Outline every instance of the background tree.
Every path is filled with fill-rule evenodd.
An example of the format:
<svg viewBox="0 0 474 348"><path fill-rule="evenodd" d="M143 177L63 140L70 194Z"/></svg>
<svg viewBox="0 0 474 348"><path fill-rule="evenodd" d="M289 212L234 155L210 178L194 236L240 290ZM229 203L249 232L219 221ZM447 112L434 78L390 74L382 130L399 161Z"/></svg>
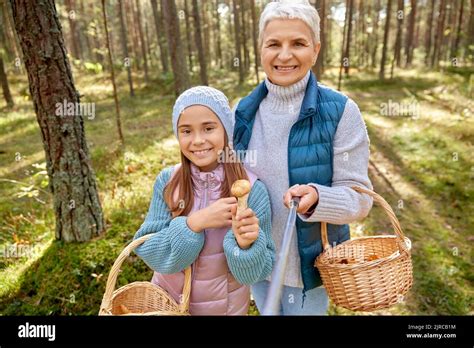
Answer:
<svg viewBox="0 0 474 348"><path fill-rule="evenodd" d="M246 7L246 3L244 0L240 0L240 12L239 10L242 31L241 32L241 42L243 51L244 67L244 75L246 75L249 69L250 63L250 58L248 46L247 44L248 40L248 31L247 26L248 28L246 12L247 14Z"/></svg>
<svg viewBox="0 0 474 348"><path fill-rule="evenodd" d="M190 86L188 69L186 63L183 52L181 37L180 39L179 20L177 14L176 5L174 0L161 0L164 18L166 24L165 26L167 37L174 78L175 90L175 94L178 95Z"/></svg>
<svg viewBox="0 0 474 348"><path fill-rule="evenodd" d="M75 5L74 0L66 0L68 14L67 15L69 23L70 39L69 41L71 45L73 57L77 59L82 59L82 49L80 46L80 41L78 35L76 23L76 16Z"/></svg>
<svg viewBox="0 0 474 348"><path fill-rule="evenodd" d="M104 223L96 185L95 175L90 162L88 148L85 136L83 116L79 114L62 116L57 115L57 103L79 103L80 99L74 83L64 44L63 34L53 0L44 1L41 6L26 0L13 0L12 5L14 22L23 52L32 97L45 151L47 169L49 178L49 186L53 196L56 221L56 238L66 241L86 241L102 233L104 229Z"/></svg>
<svg viewBox="0 0 474 348"><path fill-rule="evenodd" d="M138 32L139 36L142 55L143 60L144 64L145 82L148 83L149 81L148 64L148 60L146 46L144 38L142 25L140 0L136 0L136 11L133 12L136 13L136 25L138 29Z"/></svg>
<svg viewBox="0 0 474 348"><path fill-rule="evenodd" d="M255 4L255 0L251 0L250 2L252 21L252 38L254 54L254 65L255 73L257 84L259 83L259 73L258 69L259 65L259 54L257 37L258 25L256 14Z"/></svg>
<svg viewBox="0 0 474 348"><path fill-rule="evenodd" d="M433 52L431 59L431 67L437 66L439 62L440 51L440 47L443 40L444 34L444 29L446 14L446 0L441 0L439 6L439 14L437 19L437 23L435 31L434 45Z"/></svg>
<svg viewBox="0 0 474 348"><path fill-rule="evenodd" d="M192 70L193 72L193 50L192 48L193 44L193 40L191 39L193 28L192 30L190 18L192 17L192 14L189 8L188 4L189 0L184 0L185 10L185 23L186 41L187 45L188 61L188 66L191 72ZM202 48L202 44L201 42L201 46Z"/></svg>
<svg viewBox="0 0 474 348"><path fill-rule="evenodd" d="M425 63L427 63L428 64L430 56L432 43L432 32L434 15L435 7L435 1L437 0L431 0L430 5L430 9L427 14L427 20L425 38Z"/></svg>
<svg viewBox="0 0 474 348"><path fill-rule="evenodd" d="M381 0L376 0L374 12L373 36L373 45L371 53L371 62L372 68L376 67L377 60L378 38L378 32L380 15L381 5Z"/></svg>
<svg viewBox="0 0 474 348"><path fill-rule="evenodd" d="M350 59L350 48L352 32L352 24L354 5L354 0L349 0L348 5L348 11L349 11L347 23L348 27L347 32L347 36L345 40L346 45L345 48L344 58L347 60L347 64L344 64L344 71L347 77L348 75L349 77L350 66L351 64Z"/></svg>
<svg viewBox="0 0 474 348"><path fill-rule="evenodd" d="M157 0L150 0L153 14L153 18L155 26L156 34L159 50L160 59L162 67L163 72L166 73L169 71L168 58L168 51L166 45L166 41L165 36L162 32L161 24L162 22L162 17L158 11L158 7Z"/></svg>
<svg viewBox="0 0 474 348"><path fill-rule="evenodd" d="M342 40L341 55L339 69L338 88L336 89L341 90L342 76L342 72L344 65L348 63L347 59L345 55L346 51L346 44L348 28L349 16L348 9L350 0L346 0L344 23L342 36Z"/></svg>
<svg viewBox="0 0 474 348"><path fill-rule="evenodd" d="M201 33L201 24L200 20L199 9L197 0L192 0L193 8L193 15L194 29L195 41L198 53L200 68L200 74L201 84L208 85L207 68L206 56L204 51Z"/></svg>
<svg viewBox="0 0 474 348"><path fill-rule="evenodd" d="M3 6L2 13L3 25L5 38L8 39L4 45L5 47L9 47L9 51L13 53L13 57L9 56L17 61L15 65L19 73L23 74L23 70L21 62L23 62L23 58L22 51L20 47L18 36L14 27L12 18L11 9L8 5L6 0L1 0L2 8Z"/></svg>
<svg viewBox="0 0 474 348"><path fill-rule="evenodd" d="M12 98L7 77L5 69L4 62L0 52L0 82L2 86L3 95L8 107L13 107L14 103L13 98Z"/></svg>
<svg viewBox="0 0 474 348"><path fill-rule="evenodd" d="M129 86L129 92L132 97L135 95L133 85L133 80L131 72L131 60L128 49L127 31L125 25L122 0L118 0L117 4L120 22L121 38L123 58L123 63L127 71L127 78Z"/></svg>
<svg viewBox="0 0 474 348"><path fill-rule="evenodd" d="M415 24L417 12L417 0L410 0L410 7L411 7L408 27L406 33L405 51L406 59L406 66L410 66L412 64L414 44L415 28Z"/></svg>
<svg viewBox="0 0 474 348"><path fill-rule="evenodd" d="M391 71L391 79L393 76L394 66L400 67L401 62L402 32L403 34L404 11L404 0L398 0L397 12L396 13L397 25L396 38L394 48L394 54L392 62Z"/></svg>
<svg viewBox="0 0 474 348"><path fill-rule="evenodd" d="M327 44L325 35L326 13L326 0L319 0L316 4L316 9L318 10L320 18L320 32L321 48L316 62L315 71L318 80L321 80L324 70L325 48L323 47Z"/></svg>
<svg viewBox="0 0 474 348"><path fill-rule="evenodd" d="M456 29L456 33L455 38L451 47L451 57L457 57L458 53L459 45L461 37L461 32L463 20L464 8L465 0L460 0L459 12Z"/></svg>
<svg viewBox="0 0 474 348"><path fill-rule="evenodd" d="M215 8L214 12L215 16L215 29L216 47L217 59L220 70L221 69L223 68L223 58L222 49L221 28L221 24L219 8L219 0L215 0ZM252 0L252 7L254 10L254 0ZM253 35L257 35L254 29L255 34Z"/></svg>
<svg viewBox="0 0 474 348"><path fill-rule="evenodd" d="M113 92L116 111L116 121L119 138L122 146L124 145L124 140L121 123L120 107L118 97L117 89L116 84L112 50L110 43L107 16L106 9L105 0L101 0L102 2L102 8L104 28L105 35L106 41L107 52L108 52L109 65L111 76L111 81L113 88Z"/></svg>
<svg viewBox="0 0 474 348"><path fill-rule="evenodd" d="M467 41L467 45L468 49L466 50L465 51L465 56L470 55L470 58L471 62L474 61L474 0L471 0L470 13L469 19Z"/></svg>
<svg viewBox="0 0 474 348"><path fill-rule="evenodd" d="M237 64L239 75L239 84L242 84L244 81L244 74L241 50L241 34L240 21L239 16L240 18L240 13L239 4L236 2L239 0L232 0L233 10L234 25L235 43L235 50L234 66Z"/></svg>
<svg viewBox="0 0 474 348"><path fill-rule="evenodd" d="M382 52L382 56L380 66L379 75L379 77L382 81L385 77L385 66L387 53L388 45L388 40L390 29L391 8L392 4L392 0L388 0L387 7L386 21L385 23L384 36Z"/></svg>

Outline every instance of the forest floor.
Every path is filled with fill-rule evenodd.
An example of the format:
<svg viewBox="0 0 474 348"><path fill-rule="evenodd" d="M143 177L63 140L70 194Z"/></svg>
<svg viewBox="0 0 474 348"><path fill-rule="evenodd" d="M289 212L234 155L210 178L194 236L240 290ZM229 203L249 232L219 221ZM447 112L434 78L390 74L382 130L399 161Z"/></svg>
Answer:
<svg viewBox="0 0 474 348"><path fill-rule="evenodd" d="M95 103L95 116L84 120L93 166L96 173L107 229L106 233L89 243L66 243L54 240L54 217L51 197L47 190L43 148L25 76L11 76L11 89L17 105L13 109L6 109L4 102L0 101L0 186L0 252L5 256L0 259L0 315L97 315L109 271L118 254L132 238L142 222L147 211L154 180L163 168L179 161L179 151L171 127L171 111L174 100L171 76L162 76L136 86L136 98L129 97L124 72L119 75L120 102L126 149L124 153L119 150L112 90L107 73L89 73L76 67L74 73L76 86L82 95L81 102ZM384 197L394 209L406 235L413 243L414 284L412 290L392 308L371 313L356 313L331 305L330 315L396 315L473 314L473 289L474 167L474 114L472 70L457 68L439 72L416 70L397 71L396 79L379 82L375 73L352 70L350 78L346 78L341 89L357 102L366 121L371 143L371 160L369 172L375 191ZM392 233L389 220L380 207L374 207L367 218L351 225L352 237L373 234ZM223 90L233 103L250 91L256 82L249 79L242 87L236 87L237 76L233 73L214 72L210 79L212 85ZM118 279L117 287L139 280L150 280L152 272L135 254L126 260ZM385 116L383 110L393 106L406 107L409 116ZM337 68L326 71L324 83L335 86ZM252 305L249 314L259 314ZM142 76L135 76L135 80L142 81Z"/></svg>

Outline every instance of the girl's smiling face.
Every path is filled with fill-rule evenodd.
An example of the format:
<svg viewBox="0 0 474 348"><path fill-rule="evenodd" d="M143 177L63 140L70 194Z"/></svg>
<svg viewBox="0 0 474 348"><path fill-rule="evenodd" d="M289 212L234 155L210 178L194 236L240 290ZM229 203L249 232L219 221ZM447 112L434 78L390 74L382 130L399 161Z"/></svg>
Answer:
<svg viewBox="0 0 474 348"><path fill-rule="evenodd" d="M320 49L320 43L315 44L312 37L311 30L306 23L299 19L274 19L267 24L263 32L261 52L261 62L267 76L272 83L282 86L288 86L297 82L303 78L315 63Z"/></svg>
<svg viewBox="0 0 474 348"><path fill-rule="evenodd" d="M199 167L201 171L211 171L218 166L218 160L219 152L224 149L225 130L219 119L214 112L205 106L199 105L192 105L184 110L181 114L178 121L178 140L181 150L185 157L189 159L194 164Z"/></svg>

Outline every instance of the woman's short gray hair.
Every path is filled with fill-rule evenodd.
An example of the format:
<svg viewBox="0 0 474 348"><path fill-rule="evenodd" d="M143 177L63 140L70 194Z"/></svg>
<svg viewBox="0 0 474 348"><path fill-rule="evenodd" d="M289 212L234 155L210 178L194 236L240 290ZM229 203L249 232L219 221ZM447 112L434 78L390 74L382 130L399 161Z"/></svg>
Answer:
<svg viewBox="0 0 474 348"><path fill-rule="evenodd" d="M318 13L314 6L313 6L306 0L279 0L268 3L261 14L259 22L259 47L261 47L263 43L263 33L267 25L271 20L278 19L299 19L306 23L311 30L314 45L320 42L320 18Z"/></svg>

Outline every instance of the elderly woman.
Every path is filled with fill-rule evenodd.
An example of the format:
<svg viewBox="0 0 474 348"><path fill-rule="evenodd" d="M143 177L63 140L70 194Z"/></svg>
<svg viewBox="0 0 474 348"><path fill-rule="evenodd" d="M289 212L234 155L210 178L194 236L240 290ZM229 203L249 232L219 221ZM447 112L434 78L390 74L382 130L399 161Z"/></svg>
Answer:
<svg viewBox="0 0 474 348"><path fill-rule="evenodd" d="M282 315L321 315L327 313L328 297L314 263L317 256L322 252L320 221L328 222L328 236L330 244L338 244L350 238L348 223L365 217L373 205L369 196L355 192L350 186L356 185L369 189L373 189L368 176L369 142L365 124L356 103L344 95L319 83L311 70L317 59L320 48L319 19L317 11L308 1L274 1L267 5L260 17L259 30L259 44L261 52L261 62L267 77L251 94L241 100L235 108L234 149L239 153L251 151L257 156L253 170L266 185L270 195L272 211L272 234L278 249L281 244L291 196L301 196L296 224L297 232L291 246L284 282L280 310ZM252 293L261 312L270 283L268 279L252 285Z"/></svg>

